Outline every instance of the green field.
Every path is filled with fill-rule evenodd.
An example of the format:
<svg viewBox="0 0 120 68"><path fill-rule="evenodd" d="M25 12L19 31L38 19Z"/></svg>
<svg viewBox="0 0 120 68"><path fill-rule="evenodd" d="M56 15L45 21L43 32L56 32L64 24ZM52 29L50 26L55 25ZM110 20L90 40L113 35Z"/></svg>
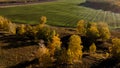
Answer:
<svg viewBox="0 0 120 68"><path fill-rule="evenodd" d="M0 8L0 15L4 16L16 23L27 23L34 24L39 23L40 17L44 15L45 16L49 19L48 20L47 24L57 26L66 26L75 27L77 22L78 21L82 19L87 21L94 22L106 22L111 26L109 27L118 28L120 27L120 15L119 13L115 13L108 11L98 10L82 6L79 6L80 3L84 2L84 0L57 0L59 1L50 2L46 2L38 4L21 6L11 7L4 8Z"/></svg>

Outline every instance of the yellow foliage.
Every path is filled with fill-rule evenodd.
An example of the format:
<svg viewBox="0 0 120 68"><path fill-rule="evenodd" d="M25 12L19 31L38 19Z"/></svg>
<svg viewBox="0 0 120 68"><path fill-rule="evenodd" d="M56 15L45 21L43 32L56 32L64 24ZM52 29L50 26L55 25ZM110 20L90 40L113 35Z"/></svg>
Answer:
<svg viewBox="0 0 120 68"><path fill-rule="evenodd" d="M8 31L12 34L16 34L16 29L17 27L15 23L9 23L8 26L9 24L8 29Z"/></svg>
<svg viewBox="0 0 120 68"><path fill-rule="evenodd" d="M84 20L80 20L77 24L77 30L80 34L81 35L85 35L86 34L85 21Z"/></svg>
<svg viewBox="0 0 120 68"><path fill-rule="evenodd" d="M72 35L69 40L69 41L68 45L69 43L68 50L68 55L70 56L69 60L70 58L70 63L76 61L76 60L79 61L82 59L82 50L83 46L79 44L81 44L82 43L81 38L77 35Z"/></svg>
<svg viewBox="0 0 120 68"><path fill-rule="evenodd" d="M11 33L12 34L16 34L16 24L12 23L11 21L6 18L2 16L0 16L0 28Z"/></svg>
<svg viewBox="0 0 120 68"><path fill-rule="evenodd" d="M98 27L100 34L100 36L103 40L104 41L108 40L111 36L108 25L105 23L98 23Z"/></svg>
<svg viewBox="0 0 120 68"><path fill-rule="evenodd" d="M45 24L39 24L35 26L37 31L42 30Z"/></svg>
<svg viewBox="0 0 120 68"><path fill-rule="evenodd" d="M89 48L90 54L92 54L96 52L96 46L93 42L92 44Z"/></svg>
<svg viewBox="0 0 120 68"><path fill-rule="evenodd" d="M48 21L47 20L46 16L42 16L40 20L40 24L44 24Z"/></svg>
<svg viewBox="0 0 120 68"><path fill-rule="evenodd" d="M95 23L91 23L90 28L88 28L87 35L90 37L94 38L98 38L99 36L99 32L97 28L97 24Z"/></svg>
<svg viewBox="0 0 120 68"><path fill-rule="evenodd" d="M17 34L22 35L26 32L25 30L25 26L26 25L22 24L17 28Z"/></svg>
<svg viewBox="0 0 120 68"><path fill-rule="evenodd" d="M113 46L112 47L112 51L111 51L113 56L119 58L120 56L120 39L119 38L115 38L113 39L112 40Z"/></svg>
<svg viewBox="0 0 120 68"><path fill-rule="evenodd" d="M11 21L6 18L2 16L0 16L0 28L4 29L4 30L8 31L9 27L9 23L11 23Z"/></svg>
<svg viewBox="0 0 120 68"><path fill-rule="evenodd" d="M48 47L50 51L50 53L53 57L56 49L60 49L61 47L61 42L59 36L60 35L56 35L52 37L52 42L49 43Z"/></svg>
<svg viewBox="0 0 120 68"><path fill-rule="evenodd" d="M39 60L40 65L46 66L44 65L49 64L52 62L52 61L50 57L49 49L45 47L46 46L42 44L38 49L36 53L36 56Z"/></svg>

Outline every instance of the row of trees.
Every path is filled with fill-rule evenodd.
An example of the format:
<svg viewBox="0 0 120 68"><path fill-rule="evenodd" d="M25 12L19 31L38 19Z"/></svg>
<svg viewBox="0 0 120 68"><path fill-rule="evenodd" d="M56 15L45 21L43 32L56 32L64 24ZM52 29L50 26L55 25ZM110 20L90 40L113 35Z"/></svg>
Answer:
<svg viewBox="0 0 120 68"><path fill-rule="evenodd" d="M109 28L107 24L108 23L98 22L99 23L93 22L87 23L83 20L80 20L77 25L77 30L78 32L81 36L85 36L91 38L92 41L93 39L93 41L97 39L102 39L104 41L108 40L109 38L110 40L111 34L109 30Z"/></svg>
<svg viewBox="0 0 120 68"><path fill-rule="evenodd" d="M89 49L90 53L95 53L97 49L96 45L95 45L94 41L98 39L102 39L102 41L108 41L106 40L110 39L110 32L107 24L105 23L87 23L83 20L80 20L77 25L77 30L79 34L77 35L71 35L69 39L68 46L68 48L62 47L61 48L62 44L61 44L62 42L60 38L59 39L59 34L57 34L55 30L50 30L50 28L44 24L47 22L47 18L44 16L43 15L40 19L40 23L36 25L30 25L20 24L18 25L13 23L7 19L1 16L0 17L0 28L4 30L4 31L8 31L10 33L18 36L27 37L31 39L32 40L36 40L43 39L47 44L40 45L39 50L38 48L37 54L36 54L39 59L39 62L43 64L42 65L48 64L56 61L57 63L62 64L72 64L77 62L81 62L82 60L83 51L82 50L83 48L81 36L83 36L87 37L91 39L93 44L89 45L90 46ZM112 55L118 57L120 56L120 39L116 38L112 40L113 45L109 50Z"/></svg>

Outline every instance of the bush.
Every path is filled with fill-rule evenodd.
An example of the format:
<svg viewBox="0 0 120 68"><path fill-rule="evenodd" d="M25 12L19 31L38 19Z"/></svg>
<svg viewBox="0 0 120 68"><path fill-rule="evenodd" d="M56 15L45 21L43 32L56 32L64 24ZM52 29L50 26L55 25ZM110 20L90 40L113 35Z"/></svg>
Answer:
<svg viewBox="0 0 120 68"><path fill-rule="evenodd" d="M40 24L44 24L48 21L47 20L46 16L42 16L40 20Z"/></svg>
<svg viewBox="0 0 120 68"><path fill-rule="evenodd" d="M120 58L120 39L116 38L115 38L111 40L113 41L112 42L113 44L111 52L113 57ZM120 59L119 58L119 60L120 60Z"/></svg>
<svg viewBox="0 0 120 68"><path fill-rule="evenodd" d="M88 24L89 28L88 26L87 32L87 36L90 37L90 38L95 40L95 39L99 38L100 34L99 36L99 31L97 27L97 24L95 23L92 23Z"/></svg>
<svg viewBox="0 0 120 68"><path fill-rule="evenodd" d="M51 63L52 63L49 51L48 47L47 49L46 47L43 43L42 46L41 44L37 51L36 56L39 60L40 67L41 66L45 66L50 64Z"/></svg>
<svg viewBox="0 0 120 68"><path fill-rule="evenodd" d="M89 51L91 55L92 54L96 53L96 47L95 43L91 43L93 44L89 47Z"/></svg>
<svg viewBox="0 0 120 68"><path fill-rule="evenodd" d="M103 41L105 41L109 39L110 39L111 35L110 30L109 32L109 28L107 24L108 23L98 23L98 28L100 35L100 39L101 37Z"/></svg>
<svg viewBox="0 0 120 68"><path fill-rule="evenodd" d="M25 28L25 32L26 30L25 35L25 36L31 39L35 39L34 36L33 30L34 32L33 26L32 26L28 24L27 24Z"/></svg>
<svg viewBox="0 0 120 68"><path fill-rule="evenodd" d="M9 23L8 25L8 29L9 33L14 34L16 34L16 30L17 26L15 23Z"/></svg>
<svg viewBox="0 0 120 68"><path fill-rule="evenodd" d="M77 24L77 30L80 35L86 35L86 34L85 21L84 20L80 20Z"/></svg>
<svg viewBox="0 0 120 68"><path fill-rule="evenodd" d="M11 21L6 18L2 16L0 16L0 28L4 29L4 30L8 31L9 27L9 23L11 23Z"/></svg>
<svg viewBox="0 0 120 68"><path fill-rule="evenodd" d="M54 36L52 36L52 40L53 41L49 42L48 46L51 56L54 56L56 50L57 51L61 49L61 43L63 42L61 42L58 34L54 34Z"/></svg>
<svg viewBox="0 0 120 68"><path fill-rule="evenodd" d="M38 30L37 35L37 39L42 39L47 42L49 42L51 39L51 34L52 32L49 27L45 27L43 28Z"/></svg>
<svg viewBox="0 0 120 68"><path fill-rule="evenodd" d="M24 35L26 31L25 29L25 25L23 24L22 24L18 26L16 30L16 34L19 35Z"/></svg>
<svg viewBox="0 0 120 68"><path fill-rule="evenodd" d="M69 44L68 48L67 53L69 60L68 64L69 63L73 63L76 62L81 61L82 57L82 50L83 46L80 44L82 43L81 38L77 35L72 35L69 40L68 46Z"/></svg>

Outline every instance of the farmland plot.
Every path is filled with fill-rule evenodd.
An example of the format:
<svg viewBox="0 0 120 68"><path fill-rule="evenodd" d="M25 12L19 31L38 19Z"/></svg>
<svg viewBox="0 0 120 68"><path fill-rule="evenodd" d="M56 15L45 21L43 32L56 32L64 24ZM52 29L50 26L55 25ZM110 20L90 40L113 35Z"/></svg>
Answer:
<svg viewBox="0 0 120 68"><path fill-rule="evenodd" d="M41 16L45 16L49 19L48 20L47 24L55 26L64 26L75 27L77 22L78 21L82 19L88 22L104 22L109 24L111 28L119 28L120 26L120 13L116 13L109 11L105 11L101 9L97 10L99 9L88 8L90 7L80 6L79 4L84 2L85 0L57 0L59 1L47 2L42 3L38 4L21 6L10 7L4 8L0 8L0 15L4 16L8 18L14 22L17 23L22 23L35 24L39 23L39 19Z"/></svg>

